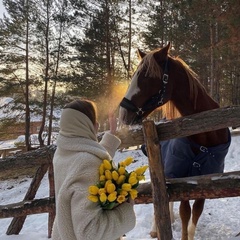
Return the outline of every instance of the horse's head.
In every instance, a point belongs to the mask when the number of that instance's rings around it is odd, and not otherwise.
[[[170,88],[168,82],[168,67],[169,63],[168,58],[168,53],[170,46],[170,42],[167,46],[159,50],[156,50],[146,54],[138,50],[141,61],[136,70],[133,76],[129,87],[125,95],[120,104],[119,116],[120,122],[129,125],[140,123],[143,119],[149,115],[152,111],[158,107],[163,105],[169,100],[170,96]]]

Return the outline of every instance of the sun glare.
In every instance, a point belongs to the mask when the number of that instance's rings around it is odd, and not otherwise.
[[[112,86],[111,90],[110,90],[108,95],[100,98],[96,99],[96,103],[98,107],[99,111],[99,116],[104,118],[110,113],[115,113],[117,114],[118,107],[127,90],[128,86],[128,83],[126,82],[122,83],[118,83]]]

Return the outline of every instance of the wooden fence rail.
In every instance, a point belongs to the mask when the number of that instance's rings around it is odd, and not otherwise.
[[[209,131],[216,130],[227,127],[231,127],[240,126],[240,106],[230,106],[232,107],[227,107],[206,111],[200,113],[187,116],[156,124],[157,134],[160,141],[174,138],[185,137],[191,135]],[[128,127],[124,130],[121,130],[118,135],[122,141],[121,148],[140,145],[145,141],[143,131],[141,126],[137,127],[130,127],[130,131]]]
[[[50,190],[49,197],[42,199],[35,199],[35,195],[39,185],[39,178],[35,177],[39,175],[39,169],[32,182],[27,194],[22,202],[5,205],[0,205],[0,218],[5,218],[14,217],[14,218],[6,234],[18,234],[20,231],[27,215],[48,212],[49,214],[49,224],[48,237],[51,237],[51,233],[52,225],[55,214],[55,206],[52,162],[53,156],[56,149],[56,145],[51,145],[32,151],[8,157],[0,160],[0,173],[26,167],[34,167],[39,166],[40,169],[48,169]],[[233,197],[240,196],[240,172],[219,174],[179,179],[166,179],[167,194],[170,201],[190,200],[200,198],[214,198]],[[158,140],[164,140],[173,138],[186,136],[202,132],[220,129],[225,127],[240,126],[240,106],[231,106],[233,107],[222,108],[204,112],[162,123],[156,125]],[[145,141],[142,127],[121,130],[118,134],[122,141],[121,148],[126,147],[140,145],[144,143]],[[140,184],[138,188],[139,194],[135,204],[153,203],[152,182]]]
[[[217,198],[236,197],[240,196],[240,171],[231,172],[220,174],[215,174],[183,178],[173,179],[166,179],[167,192],[168,192],[170,201],[192,200],[200,198],[216,199]],[[42,199],[27,200],[16,203],[4,205],[0,206],[0,218],[8,218],[28,215],[33,214],[45,213],[50,212],[55,205],[55,197],[47,197]],[[141,183],[138,188],[138,196],[135,200],[135,204],[146,204],[153,203],[152,195],[152,191],[151,182]]]

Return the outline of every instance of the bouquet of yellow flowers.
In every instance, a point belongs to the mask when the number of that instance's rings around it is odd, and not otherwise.
[[[89,200],[93,202],[99,202],[103,209],[111,209],[122,203],[126,201],[130,198],[134,200],[137,196],[138,192],[136,189],[139,183],[139,181],[145,179],[144,173],[149,166],[143,166],[139,167],[133,171],[129,172],[127,171],[126,167],[130,165],[133,161],[133,157],[127,157],[124,161],[120,162],[117,167],[115,167],[112,160],[106,160],[105,158],[99,168],[99,180],[97,184],[90,186],[88,190],[90,195],[88,197]]]

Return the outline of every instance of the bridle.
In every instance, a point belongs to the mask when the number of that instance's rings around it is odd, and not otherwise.
[[[164,71],[162,77],[162,86],[158,93],[154,95],[144,103],[142,107],[138,107],[130,100],[124,97],[120,103],[120,106],[124,108],[137,114],[136,118],[137,120],[141,120],[145,112],[150,111],[151,111],[164,104],[164,100],[166,96],[166,89],[168,82],[169,75],[168,74],[168,57],[165,62]]]

